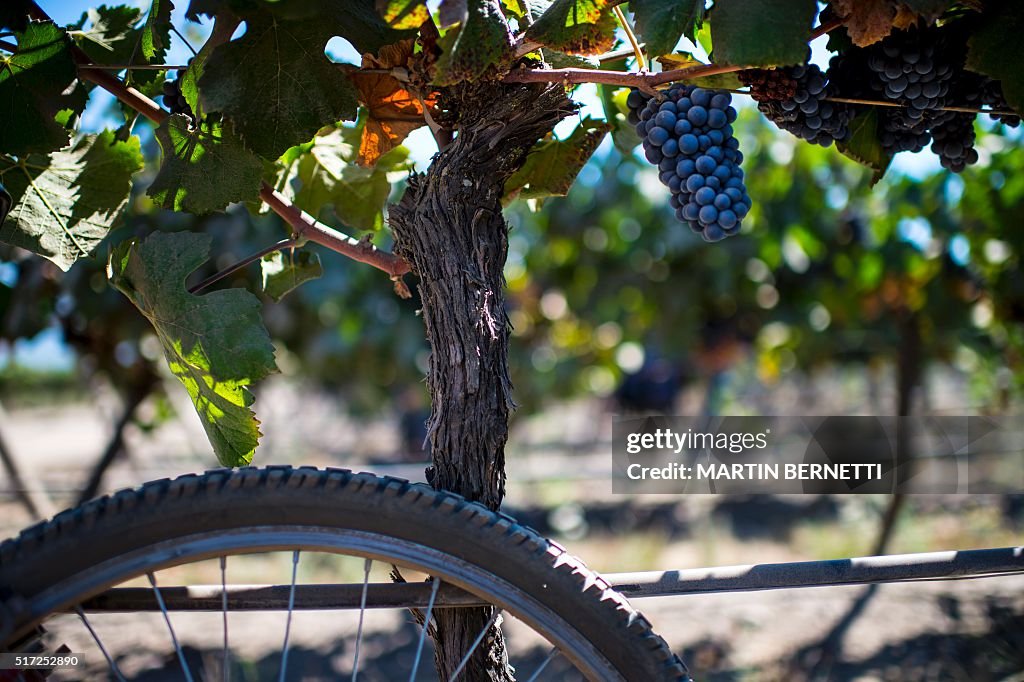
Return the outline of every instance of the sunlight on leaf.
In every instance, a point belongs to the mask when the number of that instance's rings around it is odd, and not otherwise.
[[[163,159],[157,175],[147,192],[162,208],[199,213],[223,209],[230,203],[255,199],[258,195],[261,181],[262,165],[259,159],[243,147],[240,142],[219,123],[205,124],[192,129],[189,117],[179,114],[167,118],[156,130],[156,136],[163,151]]]
[[[46,155],[30,155],[17,162],[0,155],[0,181],[11,193],[14,205],[7,220],[0,228],[0,241],[24,248],[47,258],[66,271],[81,257],[89,255],[120,219],[129,198],[132,175],[143,168],[139,137],[132,137],[125,141],[115,141],[114,132],[106,131],[99,135],[82,136],[70,149]]]
[[[262,282],[263,291],[275,301],[279,301],[286,295],[305,282],[322,277],[323,271],[318,253],[307,251],[296,251],[289,249],[269,254],[261,260]]]
[[[248,386],[276,371],[273,346],[261,320],[259,299],[243,289],[225,289],[198,296],[189,293],[185,286],[186,277],[207,259],[211,240],[207,234],[180,233],[155,233],[142,242],[130,240],[119,245],[112,251],[108,265],[108,276],[112,284],[129,298],[153,326],[171,371],[184,385],[198,413],[219,461],[223,466],[242,466],[251,462],[260,437],[259,423],[250,407],[255,400]]]

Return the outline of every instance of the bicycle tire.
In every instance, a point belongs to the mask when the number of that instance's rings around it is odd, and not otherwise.
[[[558,545],[512,519],[454,494],[399,479],[337,469],[276,467],[223,469],[155,481],[90,501],[38,524],[0,545],[0,646],[9,646],[35,629],[50,613],[73,606],[119,582],[149,571],[218,555],[204,537],[232,538],[242,548],[246,537],[273,537],[284,548],[299,529],[346,538],[387,538],[425,568],[443,569],[446,562],[462,562],[478,570],[448,580],[507,609],[542,632],[552,633],[578,648],[562,652],[590,678],[648,682],[689,679],[684,665],[645,619],[602,578]],[[290,534],[268,535],[268,529],[290,530]],[[367,556],[377,545],[360,545]]]

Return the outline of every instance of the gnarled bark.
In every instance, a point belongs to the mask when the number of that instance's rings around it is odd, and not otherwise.
[[[455,86],[442,96],[442,106],[453,117],[457,133],[453,142],[436,156],[426,174],[412,176],[402,200],[390,209],[390,223],[396,242],[396,252],[408,261],[419,280],[423,319],[431,349],[428,380],[433,409],[428,423],[433,463],[427,474],[434,488],[450,490],[497,510],[504,495],[504,447],[507,439],[509,414],[514,407],[507,358],[509,331],[502,290],[508,228],[502,214],[501,200],[505,181],[520,167],[534,143],[575,110],[561,85],[510,85],[490,82]],[[442,678],[447,680],[491,615],[491,609],[439,610],[435,624],[435,661]],[[471,659],[461,680],[512,680],[499,628],[495,625]]]

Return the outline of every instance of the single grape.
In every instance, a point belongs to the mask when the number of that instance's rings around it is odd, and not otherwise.
[[[716,195],[715,189],[705,186],[702,187],[694,193],[694,198],[697,203],[702,206],[710,205],[713,201]]]
[[[648,132],[647,141],[656,146],[661,146],[670,138],[670,134],[668,130],[659,126],[655,126]]]
[[[723,228],[727,230],[732,228],[737,225],[739,219],[736,213],[732,210],[728,209],[719,211],[718,218],[718,222],[721,226]]]
[[[708,155],[704,155],[696,158],[696,170],[703,175],[709,175],[713,173],[717,167],[717,163],[715,159]]]
[[[706,225],[710,225],[716,222],[718,218],[718,209],[711,205],[704,205],[699,212],[699,221]]]

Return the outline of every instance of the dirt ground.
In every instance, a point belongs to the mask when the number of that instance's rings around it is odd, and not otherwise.
[[[836,630],[869,588],[859,586],[643,599],[634,601],[700,680],[1024,680],[1024,575],[982,579],[885,585],[877,588],[844,630]],[[566,405],[557,419],[518,424],[509,453],[509,512],[564,544],[598,570],[612,572],[828,558],[864,554],[872,541],[881,500],[726,500],[706,495],[683,500],[654,496],[627,498],[610,493],[607,424],[596,405]],[[304,399],[298,411],[290,388],[271,386],[261,399],[266,440],[258,463],[296,463],[350,467],[422,479],[422,465],[388,463],[398,446],[393,420],[363,421],[348,417],[326,400]],[[101,397],[92,403],[49,408],[11,409],[0,429],[31,481],[60,509],[72,500],[109,436],[112,410]],[[892,552],[1021,545],[1021,527],[1003,513],[999,499],[915,502],[896,534]],[[104,491],[210,467],[212,461],[197,423],[189,415],[148,433],[133,427],[128,434],[129,456],[118,461],[105,480]],[[290,629],[289,679],[322,680],[351,675],[356,613],[296,612]],[[112,614],[90,617],[129,680],[182,679],[161,614]],[[406,679],[419,634],[405,611],[370,612],[365,624],[360,680]],[[285,627],[285,614],[235,614],[230,622],[233,679],[276,679]],[[173,624],[194,670],[204,679],[219,679],[222,629],[218,614],[173,614]],[[508,622],[510,655],[523,680],[543,661],[548,648],[518,623]],[[0,478],[0,535],[8,536],[32,522],[5,478]],[[50,623],[51,642],[95,653],[88,634],[75,617],[62,615]],[[245,577],[250,582],[287,583],[287,557],[249,565]],[[94,655],[86,672],[62,673],[53,679],[105,679],[102,657]],[[556,658],[539,679],[573,679],[563,662]],[[323,575],[300,574],[300,582],[323,579]],[[433,679],[431,665],[422,668],[421,679]]]

